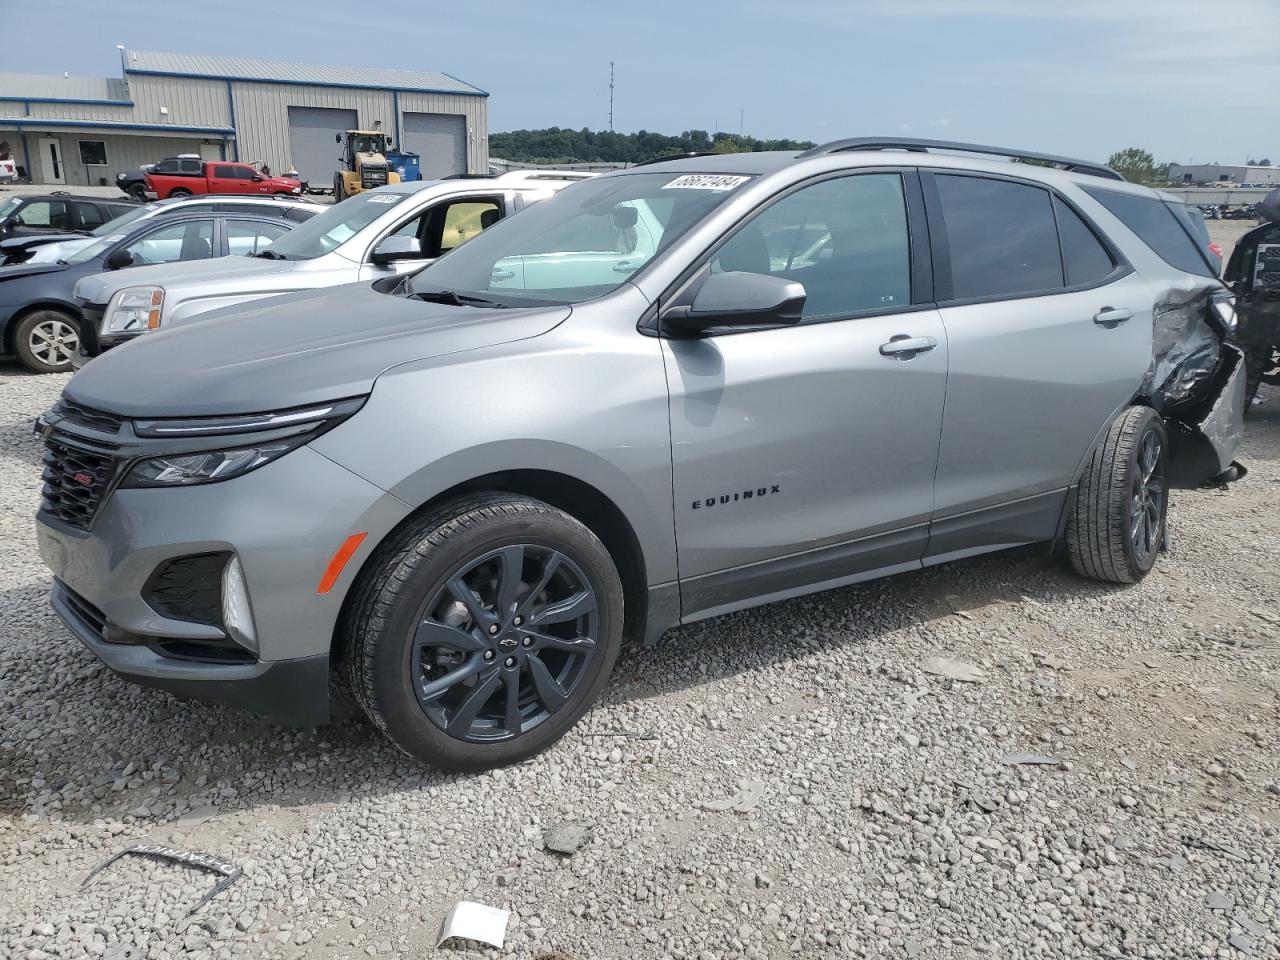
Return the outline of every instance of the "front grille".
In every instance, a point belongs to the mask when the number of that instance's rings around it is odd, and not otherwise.
[[[365,188],[372,188],[388,184],[388,170],[384,167],[375,167],[363,166],[361,171],[362,179],[362,186]]]
[[[221,600],[221,584],[222,574],[230,554],[222,552],[190,555],[167,560],[156,569],[143,588],[143,599],[157,612],[167,618],[222,627]]]
[[[73,423],[106,433],[117,434],[123,422],[123,418],[113,414],[88,407],[62,397],[56,402],[50,412],[55,416],[67,419]]]
[[[56,518],[76,528],[87,529],[91,524],[111,481],[115,461],[110,451],[97,451],[65,444],[58,435],[50,435],[45,441],[43,479],[43,509]]]

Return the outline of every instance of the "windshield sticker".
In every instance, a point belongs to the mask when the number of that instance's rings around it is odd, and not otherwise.
[[[375,203],[395,203],[399,198],[399,196],[394,194],[383,194],[379,195],[375,194],[370,196],[368,202]]]
[[[727,191],[735,189],[751,178],[747,176],[715,175],[707,174],[703,175],[686,175],[679,177],[664,185],[663,189],[692,189],[714,191]]]

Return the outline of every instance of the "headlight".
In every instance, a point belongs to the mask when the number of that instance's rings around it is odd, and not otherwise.
[[[284,440],[249,447],[164,456],[143,460],[134,465],[121,483],[122,487],[155,487],[180,486],[216,482],[242,475],[279,457],[310,439],[310,434],[304,434]]]
[[[139,334],[159,326],[164,300],[164,289],[158,286],[135,286],[121,289],[112,296],[105,310],[102,330],[103,334]]]

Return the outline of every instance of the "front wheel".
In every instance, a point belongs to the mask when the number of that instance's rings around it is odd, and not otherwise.
[[[367,715],[399,749],[445,770],[476,771],[521,761],[551,746],[584,714],[603,689],[618,653],[623,629],[623,594],[616,567],[601,541],[578,520],[538,500],[506,494],[485,494],[452,501],[406,527],[374,555],[354,590],[343,624],[345,667],[351,687]]]
[[[1113,422],[1103,441],[1093,451],[1083,474],[1067,521],[1066,538],[1069,558],[1076,572],[1087,578],[1121,584],[1137,583],[1151,571],[1163,545],[1168,505],[1166,474],[1168,439],[1162,418],[1150,407],[1130,407]]]
[[[335,175],[333,192],[335,204],[342,201],[344,198],[344,184],[341,175]]]
[[[59,310],[35,310],[20,321],[15,330],[15,352],[22,363],[36,373],[56,373],[70,370],[72,359],[78,352],[80,344],[80,334],[78,320]]]
[[[146,201],[146,187],[145,183],[136,183],[129,189],[128,193],[136,199],[140,201]]]

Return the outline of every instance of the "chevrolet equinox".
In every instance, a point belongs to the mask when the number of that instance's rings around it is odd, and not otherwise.
[[[1237,477],[1244,383],[1229,303],[1180,203],[1089,162],[959,143],[860,138],[795,152],[676,158],[577,183],[486,231],[419,272],[224,308],[197,325],[150,334],[88,363],[39,422],[46,466],[38,526],[42,556],[53,572],[52,604],[74,634],[121,677],[180,695],[231,703],[303,725],[327,720],[329,671],[340,669],[369,718],[402,750],[445,769],[472,770],[520,761],[559,739],[600,695],[624,639],[763,603],[1033,542],[1058,543],[1078,574],[1122,585],[1147,576],[1163,547],[1170,489]]]

